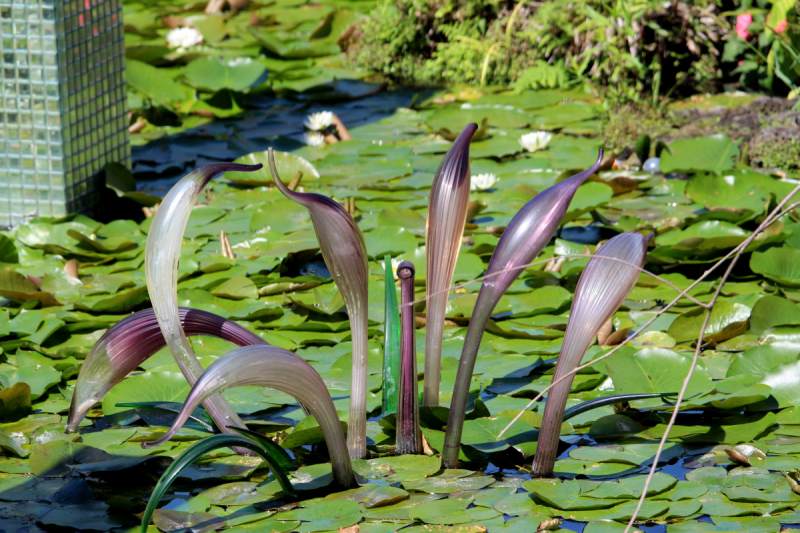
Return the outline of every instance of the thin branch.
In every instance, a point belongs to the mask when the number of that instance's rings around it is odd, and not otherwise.
[[[529,402],[526,406],[498,435],[496,440],[500,440],[504,434],[533,404],[539,400],[556,385],[564,380],[572,378],[576,373],[597,363],[609,357],[636,337],[659,317],[673,307],[682,297],[685,293],[681,291],[681,294],[660,310],[650,319],[619,345],[607,353],[589,362],[579,366],[561,378],[553,382]],[[707,277],[725,261],[732,256],[740,253],[745,250],[754,239],[769,226],[790,212],[796,207],[800,205],[799,201],[782,211],[775,213],[784,206],[788,200],[800,191],[799,184],[773,211],[750,236],[708,269],[694,282],[686,290],[687,292],[691,290]],[[713,308],[713,303],[699,305],[709,310]],[[718,290],[725,284],[723,280]],[[679,405],[676,403],[676,412]]]
[[[780,202],[773,211],[739,247],[721,279],[712,299],[699,333],[697,344],[691,365],[678,396],[672,414],[663,434],[656,452],[640,498],[624,533],[628,533],[636,520],[647,495],[650,483],[657,469],[661,454],[677,417],[683,399],[699,357],[702,348],[704,336],[715,304],[724,285],[743,252],[763,230],[779,219],[784,206],[800,189],[800,184]]]
[[[507,268],[482,277],[476,278],[440,291],[436,291],[425,297],[410,302],[409,305],[420,303],[425,301],[431,296],[444,293],[448,293],[468,286],[479,281],[482,281],[509,271],[525,269],[529,267],[547,263],[551,258],[536,261],[523,265]],[[678,299],[685,297],[697,305],[707,309],[708,304],[701,302],[662,277],[643,268],[620,259],[608,257],[599,257],[602,259],[614,261],[635,267],[642,272],[665,284],[680,294]],[[566,254],[557,256],[560,258],[592,258],[597,256],[586,254]],[[690,290],[697,284],[695,283],[686,290]]]

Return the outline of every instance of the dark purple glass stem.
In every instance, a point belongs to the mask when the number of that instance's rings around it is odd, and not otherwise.
[[[412,303],[414,299],[414,279],[415,269],[413,263],[404,260],[398,265],[397,274],[401,284],[401,355],[398,399],[396,451],[397,455],[422,453],[422,443],[419,422],[419,407],[416,356],[415,323],[414,307]]]

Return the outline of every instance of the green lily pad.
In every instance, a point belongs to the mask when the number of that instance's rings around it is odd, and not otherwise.
[[[126,68],[126,76],[128,84],[136,89],[149,99],[151,99],[157,103],[165,103],[182,100],[184,97],[184,93],[171,77],[162,70],[158,69],[140,61],[131,59],[127,61]]]
[[[532,480],[525,483],[525,488],[539,498],[549,505],[565,511],[582,510],[605,509],[618,505],[619,501],[612,499],[591,498],[581,495],[581,487],[577,482],[571,481],[560,482],[553,480]]]
[[[31,403],[31,387],[26,383],[22,382],[18,382],[0,391],[0,421],[6,422],[16,420],[28,414],[32,410]]]
[[[397,487],[368,485],[359,488],[333,494],[326,496],[326,500],[348,500],[362,503],[366,509],[368,509],[392,505],[409,498],[409,493]]]
[[[268,152],[254,152],[234,160],[235,163],[252,165],[263,164],[262,169],[251,172],[244,172],[228,171],[223,175],[229,180],[242,185],[253,186],[270,186],[274,184],[269,168]],[[276,151],[274,153],[277,172],[283,181],[288,184],[298,173],[302,173],[302,178],[305,182],[318,179],[320,175],[315,166],[302,157],[288,152]]]
[[[800,361],[781,364],[769,370],[758,383],[772,387],[772,395],[771,399],[765,401],[764,405],[757,404],[752,408],[759,410],[767,405],[772,405],[777,402],[778,407],[796,406],[800,404],[800,365]]]
[[[297,509],[280,514],[277,518],[281,520],[298,520],[302,523],[298,529],[301,533],[307,533],[319,531],[328,531],[351,526],[359,522],[362,517],[358,502],[342,500],[340,501],[322,501],[306,508]]]
[[[531,123],[533,117],[520,109],[510,109],[500,108],[490,105],[480,105],[465,104],[460,106],[453,105],[437,109],[426,121],[427,125],[435,131],[445,128],[455,131],[460,131],[468,123],[473,122],[479,125],[484,118],[488,118],[490,126],[497,128],[521,128]]]
[[[22,382],[27,384],[30,389],[30,399],[35,400],[39,398],[51,387],[61,382],[63,374],[51,366],[47,365],[41,365],[18,367],[7,364],[0,364],[0,383],[4,388],[8,388],[17,383]]]
[[[82,444],[60,441],[52,441],[35,448],[30,458],[30,466],[35,475],[42,477],[63,477],[75,470],[79,470],[83,472],[97,472],[121,470],[136,466],[152,458],[151,456],[129,457],[116,457],[96,448]]]
[[[539,432],[531,426],[521,420],[514,423],[504,435],[502,440],[497,440],[497,435],[514,419],[500,416],[465,421],[462,436],[462,445],[468,445],[484,453],[493,453],[502,451],[512,446],[515,447],[520,446],[524,449],[526,444],[537,440]],[[524,454],[529,455],[533,452]]]
[[[785,325],[800,325],[800,307],[784,298],[776,297],[778,296],[767,295],[757,301],[753,307],[750,317],[750,330],[758,334],[771,327]]]
[[[731,139],[724,135],[713,135],[713,136],[690,139],[683,139],[672,142],[667,150],[662,153],[661,164],[661,170],[666,173],[673,172],[709,171],[718,172],[733,168],[734,159],[739,153],[738,147]]]
[[[245,276],[237,276],[226,281],[211,291],[214,296],[236,300],[241,300],[246,298],[259,299],[258,289],[251,279]]]
[[[750,261],[750,267],[754,272],[762,275],[765,277],[788,287],[800,287],[800,267],[798,267],[798,258],[800,258],[800,250],[789,246],[783,246],[781,247],[771,248],[764,252],[756,252],[752,254]]]
[[[486,520],[500,515],[495,509],[477,508],[466,509],[470,502],[470,500],[450,498],[445,500],[426,503],[413,508],[409,512],[409,516],[422,521],[427,524],[461,524]]]
[[[230,89],[236,91],[243,91],[253,86],[259,82],[266,72],[266,68],[257,61],[244,61],[240,62],[228,61],[214,57],[203,57],[191,62],[183,73],[190,85],[213,92],[223,89]]]
[[[129,377],[114,387],[103,399],[103,412],[106,417],[129,409],[124,407],[116,407],[117,403],[146,402],[150,401],[169,402],[183,402],[188,394],[190,387],[183,375],[177,372],[150,372]]]
[[[691,357],[665,349],[655,348],[648,348],[631,355],[618,352],[606,360],[607,371],[619,393],[625,394],[670,392],[680,390],[691,365]],[[707,372],[702,368],[695,368],[685,394],[688,396],[710,392],[713,388],[713,384]]]
[[[414,490],[422,492],[442,494],[450,494],[461,491],[470,490],[478,490],[492,485],[496,480],[489,476],[476,476],[458,477],[458,474],[452,474],[451,471],[446,471],[442,474],[422,479],[404,481],[403,485],[406,490]]]
[[[687,257],[695,255],[701,256],[713,254],[738,246],[749,236],[749,232],[731,223],[718,220],[705,220],[692,225],[685,229],[676,229],[663,233],[656,238],[657,246],[670,246],[670,251],[665,253],[671,253],[677,257]]]
[[[586,496],[590,498],[627,499],[640,499],[647,476],[635,476],[622,479],[618,482],[605,481],[597,488],[587,493]],[[667,474],[657,472],[653,477],[648,487],[647,498],[662,493],[676,486],[677,479]]]
[[[699,174],[692,177],[686,189],[686,195],[695,202],[710,208],[717,208],[727,210],[745,210],[755,213],[760,213],[764,212],[772,196],[781,199],[792,190],[791,184],[780,181],[760,173],[749,171],[728,171],[724,176],[715,174]]]
[[[727,373],[727,377],[738,376],[751,376],[757,379],[764,376],[767,372],[779,365],[793,362],[797,360],[797,352],[791,345],[771,344],[754,347],[733,355]]]
[[[707,342],[711,340],[719,342],[732,338],[743,333],[746,327],[746,322],[751,313],[751,309],[743,304],[726,301],[721,301],[715,305],[704,333],[704,338]],[[697,340],[707,312],[705,309],[698,307],[684,313],[671,324],[667,333],[678,342]]]

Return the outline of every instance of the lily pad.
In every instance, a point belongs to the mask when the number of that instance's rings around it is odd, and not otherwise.
[[[607,371],[613,382],[617,391],[624,394],[671,392],[680,390],[691,365],[691,357],[665,349],[655,348],[648,348],[631,355],[624,354],[620,352],[611,356],[606,362]],[[686,391],[687,396],[710,392],[713,388],[713,383],[705,370],[701,368],[695,368]]]
[[[242,172],[228,171],[223,175],[229,180],[242,185],[253,186],[272,186],[274,182],[270,173],[268,152],[254,152],[236,159],[235,163],[254,165],[259,164],[263,165],[261,169],[251,172]],[[277,171],[283,181],[288,184],[298,173],[302,173],[302,180],[306,181],[320,178],[319,173],[313,164],[302,157],[288,152],[276,151],[274,153]]]
[[[731,139],[724,135],[713,135],[713,136],[690,139],[683,139],[672,142],[667,150],[662,153],[661,164],[661,170],[666,173],[673,172],[709,171],[718,172],[733,168],[734,159],[739,153],[738,147]]]
[[[765,277],[788,287],[800,287],[800,267],[798,267],[798,258],[800,258],[800,250],[789,246],[771,248],[764,252],[756,252],[752,254],[750,261],[750,268],[755,272],[761,274]]]

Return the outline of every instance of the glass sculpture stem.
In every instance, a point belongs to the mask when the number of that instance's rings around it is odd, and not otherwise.
[[[422,443],[419,422],[419,405],[416,354],[415,324],[414,307],[412,303],[414,299],[414,278],[415,270],[413,264],[404,260],[398,267],[398,276],[401,281],[401,357],[399,392],[397,416],[397,438],[396,451],[398,455],[409,454],[418,454],[422,452]]]
[[[457,468],[461,439],[465,417],[471,380],[482,336],[495,305],[491,298],[487,297],[487,293],[491,292],[485,283],[481,289],[469,324],[463,347],[452,397],[450,407],[442,456],[442,466],[446,469],[452,469]]]

